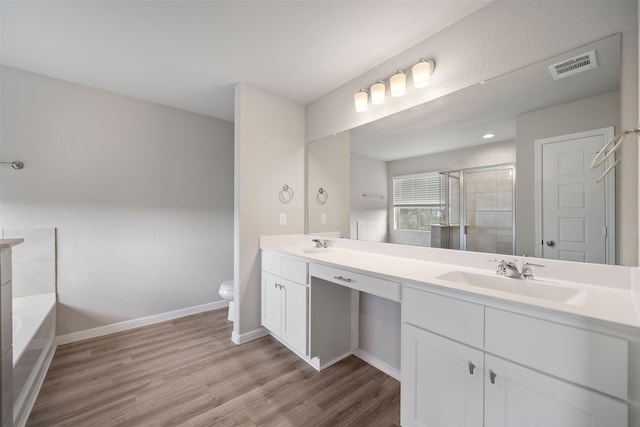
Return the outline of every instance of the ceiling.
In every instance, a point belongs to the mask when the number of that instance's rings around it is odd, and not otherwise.
[[[616,90],[620,84],[621,63],[620,48],[620,35],[616,34],[543,61],[423,104],[351,130],[351,151],[368,157],[389,161],[466,148],[482,144],[516,139],[516,119],[520,114],[545,108]],[[553,79],[548,67],[593,50],[595,51],[598,67],[593,69],[557,80]],[[494,139],[482,139],[483,134],[492,133],[496,135]]]
[[[319,0],[261,1],[65,1],[47,0],[43,1],[0,1],[1,64],[181,109],[233,121],[235,82],[245,82],[280,95],[302,105],[307,104],[488,4],[492,0],[323,1]]]

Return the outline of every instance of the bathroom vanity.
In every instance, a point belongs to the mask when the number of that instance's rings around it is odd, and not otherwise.
[[[485,253],[465,253],[452,257],[448,251],[376,245],[366,242],[333,240],[326,249],[313,247],[310,236],[266,236],[261,238],[262,260],[262,323],[273,335],[319,371],[353,353],[358,347],[358,292],[365,292],[401,304],[401,421],[403,426],[518,426],[525,425],[598,426],[635,426],[639,424],[640,376],[640,314],[637,269],[633,268],[575,264],[548,260],[533,260],[547,264],[545,279],[522,280],[496,276],[494,261],[488,261]]]

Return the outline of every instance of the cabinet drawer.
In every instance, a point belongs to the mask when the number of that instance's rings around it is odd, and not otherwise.
[[[628,393],[628,344],[625,340],[500,310],[486,308],[486,326],[485,351],[550,374],[594,389],[625,400]]]
[[[303,284],[307,284],[307,262],[286,257],[282,257],[282,262],[281,267],[282,271],[281,276],[284,278],[297,283]]]
[[[262,252],[262,259],[261,257],[262,262],[261,269],[268,272],[276,275],[281,277],[282,270],[281,263],[282,257],[278,255],[268,252]]]
[[[402,311],[403,321],[463,343],[479,348],[483,348],[484,306],[411,288],[405,286],[403,293]]]
[[[309,275],[315,277],[357,290],[399,302],[400,300],[400,284],[395,282],[375,277],[365,275],[341,269],[311,263],[309,266]]]

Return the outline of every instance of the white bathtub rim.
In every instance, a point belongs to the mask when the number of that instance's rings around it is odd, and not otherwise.
[[[13,314],[20,322],[20,327],[17,334],[13,337],[13,366],[16,367],[29,344],[33,339],[42,324],[54,308],[56,303],[56,293],[43,294],[25,297],[20,297],[12,299],[13,310]]]

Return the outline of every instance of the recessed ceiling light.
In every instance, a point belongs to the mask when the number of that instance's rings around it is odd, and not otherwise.
[[[496,135],[492,133],[488,133],[482,136],[484,137],[482,138],[487,139],[494,138],[495,136]]]

